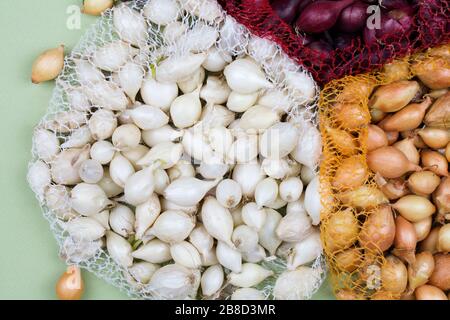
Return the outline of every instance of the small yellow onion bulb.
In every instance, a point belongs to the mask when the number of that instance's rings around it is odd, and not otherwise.
[[[60,46],[56,48],[50,49],[44,52],[37,58],[33,64],[32,69],[31,81],[35,84],[55,79],[59,75],[62,70],[64,66],[64,45],[60,45]]]
[[[439,253],[434,255],[435,266],[428,283],[444,291],[450,291],[450,254]]]
[[[82,12],[86,14],[98,16],[100,15],[106,10],[110,8],[114,5],[114,1],[112,0],[84,0],[83,3]]]
[[[437,247],[438,251],[446,253],[450,252],[450,224],[444,224],[440,229],[438,237],[438,242]]]
[[[76,266],[69,266],[62,276],[59,279],[56,285],[56,294],[60,300],[80,300],[84,291],[84,282],[81,275],[81,270]]]
[[[423,285],[416,289],[415,294],[417,300],[447,300],[447,297],[443,291],[436,287],[429,285]]]
[[[403,293],[407,286],[408,278],[407,269],[401,260],[391,255],[386,258],[386,262],[382,265],[381,270],[381,278],[383,289],[388,292],[394,295]]]

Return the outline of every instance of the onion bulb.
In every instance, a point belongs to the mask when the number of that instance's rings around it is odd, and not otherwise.
[[[83,2],[82,13],[90,15],[99,16],[106,10],[112,8],[114,4],[114,0],[84,0]]]
[[[436,210],[435,206],[430,202],[427,198],[415,195],[406,195],[397,201],[397,202],[391,206],[397,211],[405,218],[411,222],[417,222],[426,218],[432,215]]]
[[[445,129],[448,129],[450,124],[449,109],[450,111],[450,92],[447,92],[446,94],[436,100],[430,109],[427,113],[425,117],[424,122],[427,126]]]
[[[433,221],[432,217],[429,217],[424,219],[417,222],[413,223],[417,237],[417,241],[419,241],[419,242],[423,240],[429,235]]]
[[[350,248],[346,250],[341,252],[340,252],[336,255],[334,260],[338,269],[345,272],[351,273],[356,270],[359,266],[361,262],[362,257],[361,250],[357,248]]]
[[[438,251],[447,253],[450,252],[450,223],[446,224],[441,227],[439,232],[438,239],[437,247]]]
[[[423,252],[424,251],[428,251],[434,254],[437,250],[437,246],[440,227],[441,226],[437,226],[432,229],[429,233],[427,237],[420,243],[419,247],[419,251]]]
[[[430,252],[424,252],[417,254],[415,258],[415,262],[408,266],[408,275],[409,288],[412,292],[418,287],[427,283],[430,277],[433,272],[435,266],[435,262],[433,256]]]
[[[349,248],[356,240],[358,236],[359,230],[359,224],[355,214],[351,208],[346,209],[332,214],[326,222],[324,222],[324,227],[323,240],[325,249],[329,252],[334,252],[337,250],[341,250]]]
[[[417,241],[417,235],[414,228],[413,224],[411,223],[401,216],[398,216],[395,221],[396,231],[394,242],[394,248],[392,253],[396,256],[409,264],[413,263],[415,260],[415,252]]]
[[[388,145],[388,140],[385,131],[376,125],[370,124],[368,127],[367,147],[367,151],[370,152],[377,149]]]
[[[430,284],[439,288],[442,290],[446,291],[450,290],[450,254],[443,254],[439,253],[434,256],[435,267],[433,272],[429,280]]]
[[[385,258],[387,259],[381,268],[381,280],[383,289],[391,293],[395,294],[399,294],[406,290],[407,283],[408,279],[407,270],[406,266],[399,259],[391,255]]]
[[[62,70],[64,66],[64,47],[65,46],[61,45],[57,48],[51,49],[44,52],[39,56],[33,64],[32,69],[31,81],[35,84],[55,79],[59,75]]]
[[[440,184],[434,193],[432,197],[434,202],[438,209],[438,215],[435,219],[439,222],[443,222],[443,218],[445,218],[445,214],[449,213],[450,211],[450,177],[446,177],[442,179]]]
[[[414,103],[410,104],[394,114],[389,119],[385,121],[383,129],[387,131],[402,131],[411,130],[417,128],[422,122],[425,115],[426,110],[430,107],[431,103],[430,97],[428,97],[421,103]]]
[[[434,127],[428,127],[418,131],[418,134],[422,139],[427,146],[433,149],[438,149],[446,147],[446,146],[450,141],[450,130],[448,129],[432,128]]]
[[[399,150],[391,146],[383,147],[368,153],[367,160],[369,167],[372,171],[380,173],[383,177],[390,178],[397,178],[410,171],[420,171],[421,169],[419,166],[409,161],[407,157]]]
[[[416,289],[415,294],[417,300],[447,300],[447,297],[443,291],[438,288],[434,286],[428,285],[422,285]]]
[[[422,171],[418,172],[414,172],[408,179],[408,186],[411,191],[417,195],[426,196],[434,192],[437,187],[439,186],[440,182],[440,178],[434,173],[430,171]]]
[[[60,300],[80,300],[84,291],[84,283],[82,278],[80,269],[75,266],[69,266],[62,276],[59,279],[56,285],[56,294]]]
[[[358,146],[355,138],[351,134],[344,130],[333,128],[329,126],[326,126],[325,129],[331,140],[335,146],[338,151],[345,155],[349,155],[353,154],[356,150]]]
[[[361,156],[354,156],[344,160],[338,165],[333,182],[332,183],[333,187],[340,189],[354,188],[360,186],[364,183],[368,176],[367,167],[364,160]]]
[[[385,251],[391,246],[394,241],[395,235],[395,223],[391,208],[389,205],[384,205],[369,214],[361,229],[359,243],[365,248],[372,250],[378,250]]]
[[[390,84],[379,87],[374,93],[371,98],[369,102],[369,107],[372,108],[379,109],[384,112],[394,112],[399,110],[406,106],[414,97],[420,89],[419,84],[415,81],[398,81]]]
[[[344,204],[348,206],[352,206],[361,209],[366,209],[374,207],[389,202],[385,195],[377,187],[373,186],[368,186],[364,185],[356,189],[344,192],[338,195],[339,200]]]
[[[422,151],[421,156],[422,166],[432,171],[438,175],[447,177],[449,175],[448,172],[448,164],[447,160],[443,155],[436,151],[427,150],[423,150],[425,151]]]
[[[390,179],[389,182],[377,173],[374,178],[378,186],[383,193],[390,200],[394,200],[402,197],[410,193],[410,192],[403,178]]]
[[[385,64],[383,68],[384,78],[385,76],[385,81],[390,82],[388,83],[401,80],[406,80],[409,76],[410,71],[409,70],[409,64],[407,61],[401,60],[395,60],[391,63]],[[382,4],[385,5],[385,3]]]
[[[412,70],[423,83],[428,87],[432,89],[441,89],[446,88],[450,86],[450,68],[447,63],[448,59],[434,57],[429,57],[412,66]]]
[[[348,129],[353,129],[361,127],[369,124],[370,120],[370,114],[360,105],[356,103],[347,103],[345,104],[339,104],[335,105],[333,110],[334,112],[334,116],[337,122],[342,125],[343,128]]]
[[[410,137],[412,138],[406,138],[397,142],[393,144],[393,148],[394,147],[402,152],[406,157],[409,161],[417,165],[419,164],[420,160],[420,155],[414,144],[414,138]]]

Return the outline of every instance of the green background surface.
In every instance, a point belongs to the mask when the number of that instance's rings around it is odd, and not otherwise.
[[[65,265],[58,257],[56,244],[53,237],[36,201],[26,182],[27,164],[30,158],[31,138],[33,128],[46,111],[54,84],[53,82],[32,86],[30,79],[31,65],[38,54],[45,50],[65,43],[67,52],[75,45],[80,37],[96,19],[82,14],[80,30],[69,30],[66,26],[68,6],[81,4],[81,0],[0,0],[0,38],[2,42],[0,46],[0,113],[2,121],[0,128],[0,254],[0,299],[55,299],[54,285],[58,277],[65,269]],[[90,274],[83,272],[86,288],[84,299],[125,299],[128,297],[112,286]],[[314,299],[333,299],[330,287],[326,283],[315,296]]]

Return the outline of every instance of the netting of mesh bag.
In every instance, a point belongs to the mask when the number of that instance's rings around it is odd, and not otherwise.
[[[390,209],[389,200],[380,189],[375,179],[376,175],[368,167],[366,163],[368,126],[371,122],[371,116],[368,105],[371,94],[376,87],[396,81],[384,69],[372,73],[346,77],[330,82],[321,92],[319,103],[319,115],[323,146],[323,160],[320,168],[321,194],[323,207],[321,229],[321,235],[335,293],[339,299],[399,299],[402,294],[389,292],[381,281],[381,270],[386,261],[385,254],[391,246],[394,239],[387,240],[388,247],[380,241],[386,233],[387,219],[393,219],[394,212]],[[408,79],[412,79],[423,71],[431,68],[449,66],[450,60],[439,55],[439,51],[448,52],[448,44],[438,49],[430,50],[397,60],[397,62],[408,65],[409,73]],[[358,176],[358,172],[368,172],[359,180],[349,179],[356,184],[342,183],[342,175],[338,181],[339,168],[352,165],[354,176]],[[375,224],[364,223],[376,215],[382,218]]]
[[[308,69],[319,84],[325,84],[332,80],[341,78],[347,75],[353,75],[378,69],[395,58],[399,58],[408,54],[446,43],[450,40],[449,11],[449,2],[445,0],[420,0],[414,2],[415,15],[412,28],[404,34],[397,34],[380,37],[375,43],[368,45],[359,37],[355,38],[350,44],[343,48],[336,49],[328,54],[324,54],[304,46],[302,36],[296,34],[293,28],[280,19],[272,9],[268,0],[219,0],[221,4],[230,15],[245,26],[254,34],[271,40],[277,43],[289,56]]]
[[[161,61],[169,57],[182,57],[191,51],[205,52],[212,46],[225,55],[238,56],[249,55],[262,66],[270,81],[288,97],[288,105],[284,106],[289,115],[298,125],[316,123],[316,108],[318,88],[314,87],[313,99],[307,98],[299,91],[298,82],[292,80],[299,76],[311,79],[308,73],[284,54],[280,48],[266,40],[253,36],[247,29],[225,14],[214,0],[184,0],[178,2],[183,6],[175,15],[179,18],[170,28],[161,26],[145,19],[147,29],[142,32],[128,32],[126,28],[139,28],[139,23],[126,25],[119,31],[114,21],[114,13],[119,7],[106,11],[82,38],[78,44],[66,58],[64,70],[57,80],[47,113],[35,130],[45,129],[56,134],[58,151],[64,152],[64,158],[72,163],[78,163],[89,158],[89,144],[91,140],[87,124],[95,111],[109,109],[102,117],[117,117],[127,102],[118,91],[120,82],[113,66],[104,65],[101,71],[93,66],[99,62],[94,60],[103,54],[99,48],[118,46],[117,55],[106,61],[114,65],[115,59],[133,61],[141,72],[154,74]],[[68,222],[79,216],[70,206],[70,190],[74,183],[64,183],[73,179],[72,168],[62,163],[55,163],[55,159],[38,157],[41,150],[54,147],[50,136],[43,145],[33,144],[29,181],[39,201],[46,218],[60,248],[60,255],[69,264],[75,264],[93,273],[127,293],[131,298],[150,299],[165,298],[150,288],[135,281],[129,272],[114,261],[106,250],[104,238],[94,241],[80,240],[68,235]],[[286,270],[286,262],[279,258],[262,262],[265,267],[270,269],[276,274],[257,286],[268,298],[273,298],[272,289],[277,276]],[[323,257],[319,256],[311,265],[315,275],[307,295],[297,295],[302,298],[309,298],[320,286],[327,274]],[[138,20],[144,18],[142,13],[148,0],[136,0],[119,4],[120,8]],[[228,298],[233,286],[227,286],[219,298]],[[59,174],[49,173],[49,167],[58,167]],[[114,188],[109,190],[113,198],[119,195]],[[106,183],[105,188],[112,187]],[[211,34],[216,35],[209,40]],[[106,71],[110,66],[111,72]]]

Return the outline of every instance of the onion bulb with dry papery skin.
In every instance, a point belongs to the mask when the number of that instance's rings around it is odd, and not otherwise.
[[[408,277],[409,288],[412,292],[418,287],[427,283],[429,278],[432,274],[435,267],[435,262],[433,256],[430,252],[424,252],[418,253],[415,257],[415,262],[408,266]]]
[[[377,250],[386,251],[392,244],[395,237],[395,223],[391,208],[389,205],[384,205],[379,207],[374,211],[369,214],[361,229],[359,243],[365,248],[372,250]]]
[[[376,80],[373,78],[365,78],[363,79],[354,79],[344,87],[340,93],[337,98],[338,101],[346,101],[350,102],[359,100],[361,96],[370,96],[373,90],[376,85]]]
[[[84,0],[83,3],[82,12],[86,14],[98,16],[100,15],[106,10],[113,7],[115,1],[111,0]]]
[[[429,234],[430,233],[433,221],[432,217],[428,217],[424,219],[417,222],[413,223],[417,237],[417,241],[419,242],[425,239]]]
[[[416,129],[414,130],[409,130],[401,132],[401,136],[404,138],[413,138],[414,144],[416,148],[421,149],[427,148],[427,146],[424,142],[423,139],[416,133],[421,129]]]
[[[384,80],[389,83],[401,80],[405,80],[409,78],[409,64],[407,61],[401,60],[395,60],[392,62],[384,65],[383,70],[384,76]]]
[[[386,196],[377,187],[373,186],[368,186],[364,185],[354,190],[350,190],[342,193],[338,195],[339,200],[344,204],[348,206],[353,206],[359,209],[365,209],[372,208],[385,203],[389,202]]]
[[[410,137],[412,138],[406,138],[395,143],[392,146],[399,150],[406,156],[409,161],[417,165],[419,164],[420,160],[420,155],[414,144],[414,138]]]
[[[450,91],[444,95],[436,100],[430,109],[427,113],[424,119],[425,124],[430,127],[434,127],[444,129],[448,129],[450,126]]]
[[[408,186],[411,191],[417,195],[426,196],[434,192],[439,185],[441,181],[439,177],[434,173],[430,171],[421,171],[419,172],[413,172],[408,179]]]
[[[64,66],[64,45],[61,45],[57,48],[51,49],[44,52],[37,58],[33,64],[32,68],[32,72],[31,79],[33,83],[38,84],[47,81],[55,79],[59,75],[62,70]]]
[[[437,247],[438,251],[446,253],[450,252],[450,223],[442,226],[439,231]]]
[[[445,254],[439,253],[434,256],[435,267],[433,272],[429,280],[429,284],[436,286],[442,290],[446,291],[450,290],[450,254]]]
[[[333,116],[340,125],[345,129],[353,129],[361,127],[370,123],[370,115],[367,110],[364,109],[360,104],[356,103],[347,103],[345,104],[339,104],[335,105],[333,110],[334,114]]]
[[[417,300],[448,300],[447,297],[443,291],[436,287],[431,285],[422,285],[416,289],[415,294]]]
[[[62,276],[59,279],[56,285],[56,294],[60,300],[80,300],[84,291],[84,282],[82,278],[80,269],[75,266],[69,266]]]
[[[407,269],[405,265],[399,259],[395,257],[390,255],[386,259],[385,263],[381,267],[381,280],[383,289],[389,292],[395,294],[399,294],[406,290],[408,280]]]
[[[399,111],[392,115],[384,124],[384,130],[389,131],[402,131],[411,130],[417,128],[421,124],[423,119],[425,115],[426,110],[431,106],[431,100],[428,96],[423,102],[419,103],[413,103],[408,105]]]
[[[325,224],[323,235],[322,234],[325,249],[329,252],[333,252],[337,250],[341,250],[349,248],[356,240],[358,236],[359,230],[359,224],[354,212],[351,208],[347,208],[347,209],[337,212],[331,215],[328,220]]]
[[[427,198],[415,195],[406,195],[391,206],[402,215],[406,219],[411,222],[417,222],[426,218],[432,215],[436,210],[435,206],[430,202]]]
[[[439,233],[441,226],[436,226],[430,231],[428,235],[419,245],[419,252],[428,251],[434,254],[437,250],[437,246]]]
[[[335,262],[338,269],[342,271],[350,273],[356,270],[359,266],[362,260],[362,257],[361,250],[357,248],[350,248],[346,250],[338,253],[337,253],[334,259],[334,263]]]
[[[438,215],[437,220],[442,223],[442,218],[445,218],[445,214],[448,214],[450,211],[450,177],[446,177],[442,179],[440,184],[432,196],[434,204],[437,206],[439,214]]]
[[[425,151],[422,151],[421,156],[422,166],[427,168],[435,173],[440,176],[444,176],[446,177],[449,175],[448,170],[448,164],[447,160],[443,155],[436,151],[427,150],[423,150]]]
[[[338,151],[345,155],[350,155],[354,153],[357,147],[356,139],[351,134],[344,130],[333,128],[329,126],[326,126],[325,129],[330,138]]]
[[[422,139],[427,146],[433,149],[438,149],[446,147],[450,141],[450,130],[448,129],[444,129],[429,127],[419,130],[418,134]]]
[[[343,189],[359,187],[364,183],[368,176],[367,167],[364,162],[364,158],[360,156],[354,156],[344,160],[339,164],[335,174],[334,180],[332,182],[332,186],[339,189]]]
[[[370,124],[368,127],[367,147],[367,151],[370,152],[381,147],[388,146],[388,140],[385,131],[376,125]]]
[[[412,70],[423,83],[428,87],[432,89],[441,89],[446,88],[450,86],[450,68],[448,65],[448,58],[441,57],[439,58],[434,57],[430,57],[423,61],[418,62],[417,64],[412,66]]]
[[[416,232],[412,223],[411,223],[401,216],[398,216],[395,221],[396,231],[394,242],[394,248],[392,253],[396,256],[409,264],[413,263],[415,260],[415,252],[417,241],[417,236]]]
[[[388,181],[382,177],[378,172],[374,178],[379,188],[383,193],[389,200],[395,200],[400,198],[410,193],[406,183],[402,178],[391,179]]]
[[[369,108],[373,108],[378,109],[384,112],[394,112],[399,110],[406,106],[414,97],[419,90],[420,89],[419,84],[415,81],[398,81],[387,85],[381,86],[376,90],[369,101]]]
[[[399,150],[391,146],[383,147],[368,153],[367,162],[369,167],[372,171],[380,173],[383,177],[390,178],[397,178],[401,176],[410,171],[420,171],[421,167],[409,161],[407,157]]]

